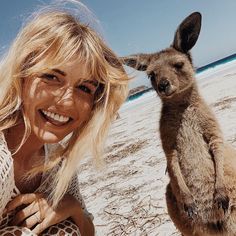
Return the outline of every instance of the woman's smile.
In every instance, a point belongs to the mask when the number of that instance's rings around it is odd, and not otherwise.
[[[39,110],[40,114],[42,115],[45,120],[53,124],[53,125],[60,126],[67,124],[71,119],[72,121],[72,118],[65,116],[61,115],[57,113],[52,112],[44,110]]]
[[[70,133],[79,128],[83,127],[89,119],[91,115],[94,103],[94,95],[97,88],[97,84],[96,81],[89,78],[89,74],[86,69],[85,65],[77,61],[73,61],[64,65],[59,68],[53,68],[33,78],[27,78],[24,83],[23,90],[24,109],[26,117],[29,119],[32,131],[42,143],[53,143],[58,142]]]

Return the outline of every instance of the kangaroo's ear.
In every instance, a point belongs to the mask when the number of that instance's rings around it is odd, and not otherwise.
[[[201,14],[198,12],[194,12],[186,18],[183,21],[179,26],[175,34],[174,41],[172,46],[179,51],[186,53],[194,46],[199,36],[201,27]]]
[[[136,55],[125,56],[127,57],[122,57],[120,58],[125,65],[132,67],[137,70],[142,71],[146,71],[147,68],[150,63],[151,59],[151,55],[149,54],[134,54]]]

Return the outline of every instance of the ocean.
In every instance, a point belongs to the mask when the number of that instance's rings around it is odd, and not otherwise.
[[[220,66],[233,61],[236,60],[236,54],[232,54],[232,55],[226,57],[213,62],[203,66],[196,69],[196,75],[198,76],[200,73],[205,72],[208,70],[213,69],[216,67]],[[129,102],[137,99],[144,96],[145,94],[149,93],[153,93],[154,91],[153,87],[148,89],[143,91],[141,91],[129,97],[128,98],[126,102]]]
[[[236,54],[232,54],[232,55],[226,57],[218,60],[216,61],[201,67],[197,68],[196,71],[197,74],[207,70],[223,64],[236,60]]]

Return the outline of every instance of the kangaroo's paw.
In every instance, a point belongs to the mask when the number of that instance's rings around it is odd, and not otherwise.
[[[221,189],[216,189],[214,197],[214,201],[219,210],[222,209],[224,212],[225,215],[229,208],[229,198],[227,194],[225,189],[223,188],[219,188]]]
[[[193,202],[191,203],[184,203],[183,208],[184,206],[184,210],[187,214],[189,218],[193,219],[197,214],[197,207],[195,203]]]

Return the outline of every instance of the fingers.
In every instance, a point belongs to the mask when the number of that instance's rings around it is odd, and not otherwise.
[[[33,202],[34,201],[39,198],[39,194],[35,194],[33,193],[31,194],[23,194],[19,195],[12,200],[12,201],[8,203],[6,207],[8,213],[9,212],[13,210],[19,206],[25,204],[29,204]]]
[[[37,235],[38,235],[44,231],[46,229],[52,225],[53,225],[57,222],[54,222],[52,217],[47,217],[49,218],[46,218],[40,223],[32,230],[34,234],[35,233]]]
[[[12,225],[18,225],[27,218],[35,213],[39,210],[38,204],[36,202],[32,202],[31,204],[18,212],[16,214],[13,218],[13,220],[11,222]]]
[[[34,214],[29,217],[23,222],[22,226],[25,227],[29,228],[30,229],[37,224],[42,222],[41,215],[40,217],[40,212],[38,212]]]
[[[34,228],[33,231],[34,233],[39,234],[52,225],[58,223],[67,218],[71,216],[70,206],[74,202],[66,201],[62,202],[62,206],[56,209],[53,209],[46,199],[43,194],[33,193],[31,194],[25,194],[19,195],[15,198],[8,204],[6,208],[8,212],[13,210],[20,206],[22,206],[20,210],[15,214],[12,221],[12,225],[24,226],[30,229]]]

